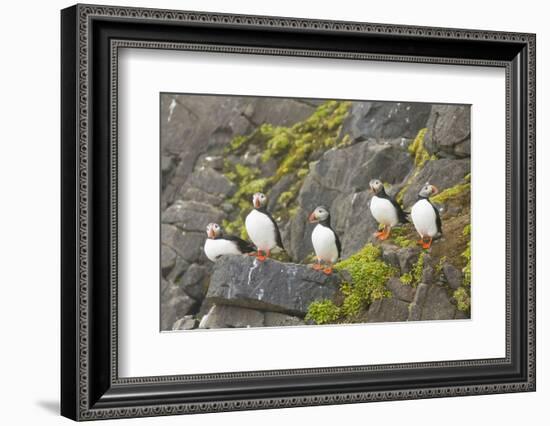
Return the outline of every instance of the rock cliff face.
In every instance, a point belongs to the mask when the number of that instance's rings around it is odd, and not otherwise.
[[[163,95],[161,102],[162,193],[161,198],[161,326],[163,330],[176,329],[271,326],[330,323],[468,318],[470,298],[469,241],[470,203],[470,112],[467,106],[372,102],[350,102],[211,96]],[[266,192],[269,202],[268,207],[279,224],[287,253],[261,264],[246,256],[231,256],[212,264],[203,253],[206,223],[217,222],[228,232],[246,237],[242,221],[250,209],[251,195],[257,191]],[[371,195],[367,185],[372,178],[380,178],[408,212],[416,199],[420,187],[428,181],[439,188],[440,194],[432,200],[439,207],[443,223],[443,236],[424,254],[415,243],[417,236],[411,223],[394,230],[389,240],[382,244],[371,237],[378,227],[369,210]],[[328,277],[303,265],[312,260],[311,228],[306,216],[321,203],[330,209],[333,226],[342,241],[342,260],[334,277]]]

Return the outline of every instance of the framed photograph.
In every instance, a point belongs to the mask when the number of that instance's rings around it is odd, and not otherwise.
[[[535,391],[535,35],[528,34],[85,5],[77,5],[61,11],[62,87],[62,368],[61,413],[74,420],[133,417],[529,391]]]

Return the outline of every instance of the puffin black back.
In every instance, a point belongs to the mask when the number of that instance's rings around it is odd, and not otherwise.
[[[470,105],[462,105],[339,99],[317,99],[164,93],[160,95],[161,215],[161,330],[199,330],[220,328],[302,326],[380,322],[408,322],[412,327],[417,321],[469,319],[472,287],[470,269]],[[422,299],[416,294],[430,294]]]

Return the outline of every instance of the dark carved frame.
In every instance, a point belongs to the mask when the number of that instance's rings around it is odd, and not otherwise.
[[[146,416],[422,398],[527,391],[535,391],[535,35],[530,34],[237,15],[86,5],[77,5],[61,11],[62,40],[62,271],[61,414],[76,420]],[[117,125],[118,49],[124,47],[228,52],[241,54],[290,55],[347,59],[504,67],[506,74],[506,241],[506,354],[505,358],[405,364],[376,365],[177,376],[118,378],[117,361]]]

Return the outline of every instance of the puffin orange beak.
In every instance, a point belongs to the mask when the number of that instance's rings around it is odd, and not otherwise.
[[[434,195],[438,193],[439,191],[439,189],[434,185],[432,185],[432,195]]]
[[[260,201],[258,197],[255,197],[253,201],[254,206],[255,208],[259,208],[260,206]]]
[[[309,215],[308,219],[310,223],[315,223],[317,220],[315,213],[316,212],[314,212]]]
[[[208,237],[208,238],[212,238],[214,237],[214,233],[213,229],[209,229],[207,233]]]

